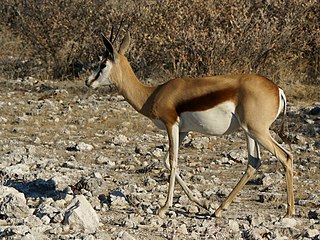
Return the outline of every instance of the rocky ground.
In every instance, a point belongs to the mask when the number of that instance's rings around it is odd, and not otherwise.
[[[181,175],[198,197],[212,200],[212,211],[207,212],[188,200],[180,186],[176,186],[173,207],[164,220],[155,214],[165,199],[168,185],[168,172],[164,167],[162,159],[168,147],[165,133],[157,130],[149,120],[138,114],[119,96],[104,89],[97,91],[88,90],[81,81],[50,82],[31,79],[25,80],[1,80],[0,105],[0,201],[0,239],[83,239],[87,240],[102,239],[303,239],[320,239],[320,174],[319,170],[320,142],[320,103],[289,104],[288,117],[292,151],[294,158],[294,181],[296,216],[292,218],[282,218],[286,211],[286,198],[285,181],[280,163],[268,153],[263,151],[263,164],[253,179],[247,184],[222,218],[211,217],[213,211],[226,196],[240,178],[246,167],[246,146],[242,132],[222,137],[210,137],[191,133],[181,147],[179,161]]]

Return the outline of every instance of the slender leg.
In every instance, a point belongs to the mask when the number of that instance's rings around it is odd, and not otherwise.
[[[222,213],[223,210],[228,208],[228,207],[239,192],[248,181],[252,177],[254,173],[260,166],[261,165],[260,156],[259,146],[255,140],[248,135],[247,136],[248,160],[248,165],[245,173],[232,191],[215,212],[214,215],[217,217],[221,217]]]
[[[286,216],[291,216],[295,213],[294,204],[293,182],[293,158],[290,152],[289,152],[279,145],[271,136],[269,132],[265,134],[256,134],[257,138],[257,139],[262,146],[263,146],[275,156],[281,163],[284,168],[285,172],[287,189],[287,203],[288,205],[287,212]]]
[[[187,195],[189,199],[205,209],[209,210],[210,205],[209,201],[205,199],[203,200],[199,200],[188,187],[181,177],[180,178],[178,167],[176,170],[175,176],[177,181],[180,185],[184,191]],[[166,168],[170,170],[169,157],[169,152],[167,152],[164,158],[164,160]],[[180,146],[182,142],[187,135],[189,133],[185,132],[180,132],[179,135],[179,146]]]
[[[163,218],[168,208],[172,206],[173,198],[174,187],[176,172],[178,155],[179,141],[179,127],[178,123],[173,124],[175,125],[169,125],[168,124],[167,129],[169,140],[169,154],[170,170],[170,174],[169,187],[166,202],[164,206],[159,210],[159,216]]]

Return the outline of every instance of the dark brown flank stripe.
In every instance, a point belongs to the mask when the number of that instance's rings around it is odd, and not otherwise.
[[[222,103],[229,100],[234,101],[236,96],[236,90],[232,88],[228,88],[230,89],[225,89],[213,92],[197,97],[189,99],[187,99],[177,104],[176,110],[179,116],[180,116],[181,113],[189,111],[189,112],[200,111],[204,111],[214,107],[221,103]]]

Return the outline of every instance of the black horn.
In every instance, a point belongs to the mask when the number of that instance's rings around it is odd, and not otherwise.
[[[121,19],[120,25],[115,36],[114,40],[111,42],[114,43],[117,39],[118,37],[124,21],[125,20]]]

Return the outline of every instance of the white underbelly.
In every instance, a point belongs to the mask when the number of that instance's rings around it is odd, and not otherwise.
[[[239,123],[235,115],[235,106],[233,102],[226,102],[216,106],[213,108],[204,111],[192,112],[185,112],[181,113],[180,118],[180,132],[187,132],[192,131],[212,135],[221,135],[230,133],[234,131],[239,128]]]

